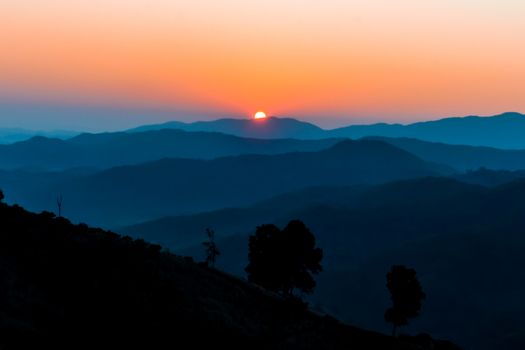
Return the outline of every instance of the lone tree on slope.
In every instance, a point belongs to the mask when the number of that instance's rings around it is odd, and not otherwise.
[[[57,197],[56,201],[58,209],[58,217],[62,217],[62,210],[63,198],[62,194],[59,194]]]
[[[397,328],[408,324],[408,319],[419,316],[422,301],[426,296],[417,278],[415,270],[401,265],[392,266],[391,271],[387,273],[386,277],[387,281],[387,287],[391,293],[392,307],[386,310],[385,315],[385,321],[393,324],[393,329],[392,333],[394,337],[396,336]]]
[[[323,256],[323,251],[316,247],[315,237],[302,221],[293,220],[282,230],[275,226],[270,224],[257,227],[256,234],[249,237],[249,263],[245,270],[248,275],[248,280],[267,289],[278,293],[286,297],[292,297],[296,289],[304,293],[312,293],[317,283],[312,276],[322,271],[321,261]]]
[[[220,254],[220,252],[215,242],[215,232],[211,229],[209,228],[205,230],[208,237],[208,240],[202,243],[205,247],[206,257],[206,265],[214,267],[215,265],[216,259]]]

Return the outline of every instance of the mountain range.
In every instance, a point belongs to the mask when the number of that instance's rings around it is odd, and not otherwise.
[[[29,140],[7,145],[0,145],[0,169],[22,169],[52,171],[58,171],[79,168],[97,170],[126,165],[132,165],[154,161],[164,158],[178,158],[209,159],[247,154],[279,154],[293,152],[302,152],[319,151],[333,146],[345,138],[333,138],[305,140],[293,139],[262,139],[246,138],[215,132],[187,131],[172,129],[160,129],[140,132],[125,132],[94,134],[82,134],[66,140],[41,137],[35,137]],[[447,165],[458,171],[474,170],[482,167],[497,170],[516,170],[525,169],[525,150],[511,150],[480,146],[453,145],[408,138],[396,138],[371,136],[364,139],[383,141],[417,156],[427,161]]]
[[[226,133],[242,137],[315,139],[324,138],[349,138],[356,139],[369,136],[380,136],[396,138],[404,137],[433,142],[439,142],[460,145],[483,146],[507,149],[525,149],[525,116],[519,113],[509,112],[489,117],[483,117],[473,116],[448,118],[432,121],[419,122],[405,125],[380,123],[368,125],[353,125],[329,130],[325,130],[312,124],[288,118],[277,118],[273,117],[262,120],[232,119],[222,119],[214,121],[188,123],[176,122],[139,127],[129,131],[139,131],[165,129],[179,129],[189,131],[209,131]]]
[[[95,173],[11,171],[0,171],[0,182],[11,201],[22,204],[32,210],[54,210],[57,195],[62,194],[65,199],[64,211],[74,220],[112,227],[169,215],[195,212],[249,204],[283,193],[310,186],[325,185],[376,184],[399,179],[453,173],[449,167],[424,161],[409,153],[382,141],[364,140],[357,141],[345,140],[327,149],[315,152],[296,152],[272,155],[246,155],[208,160],[173,158],[135,165],[117,167]]]
[[[125,165],[129,165],[158,160],[164,158],[178,158],[211,159],[219,157],[247,154],[275,154],[299,151],[316,151],[328,148],[341,141],[341,139],[302,140],[284,139],[271,140],[243,138],[215,132],[188,132],[180,130],[162,129],[161,130],[132,133],[123,132],[94,134],[84,134],[65,140],[41,137],[35,137],[29,140],[7,145],[0,145],[0,169],[16,169],[21,168],[43,170],[62,170],[77,167],[89,167],[101,169]]]
[[[10,328],[33,338],[71,324],[67,331],[78,332],[77,323],[90,328],[81,318],[67,319],[65,309],[73,307],[72,315],[86,315],[105,332],[115,323],[128,328],[138,321],[151,335],[163,337],[154,327],[186,327],[181,320],[197,314],[187,328],[220,335],[272,334],[269,348],[290,348],[282,336],[297,343],[313,330],[312,345],[325,341],[327,335],[350,329],[322,315],[331,314],[348,323],[387,333],[383,312],[390,303],[383,276],[393,264],[404,264],[416,269],[427,297],[420,317],[403,330],[421,331],[454,341],[468,349],[524,349],[525,343],[522,298],[525,288],[519,267],[524,265],[525,195],[525,117],[517,112],[494,116],[454,118],[405,125],[393,124],[358,125],[328,130],[294,119],[273,117],[261,120],[226,119],[192,123],[171,122],[124,131],[93,134],[39,136],[0,146],[0,187],[13,207],[0,203],[0,221],[10,225],[0,236],[0,344]],[[247,238],[261,224],[285,225],[294,218],[305,222],[324,251],[323,268],[315,293],[307,299],[317,313],[276,325],[287,330],[261,334],[272,317],[286,317],[274,310],[271,317],[262,311],[276,299],[265,299],[268,293],[242,282],[247,261]],[[229,273],[204,268],[191,260],[202,260],[206,229],[214,230],[221,253],[217,267]],[[108,228],[132,236],[136,240],[53,217],[59,211],[70,220]],[[371,347],[391,338],[354,329],[356,337],[364,336]],[[105,308],[121,312],[108,314],[107,323],[95,316]],[[84,301],[83,289],[96,292],[95,302]],[[162,278],[151,278],[152,266],[162,266]],[[413,347],[414,337],[400,349],[426,349],[424,345]],[[358,348],[364,343],[351,338],[346,345]],[[191,259],[162,252],[159,245]],[[136,314],[125,306],[130,303],[138,307]],[[72,286],[66,282],[80,270]],[[42,214],[30,214],[15,203],[28,209]],[[261,309],[246,306],[261,302]],[[168,304],[167,314],[158,311]],[[183,301],[171,303],[173,295]],[[172,324],[162,317],[176,319]],[[243,344],[253,349],[254,342]]]
[[[285,118],[267,117],[269,118],[259,120],[243,119],[221,119],[213,121],[201,121],[190,123],[186,123],[175,121],[160,124],[143,126],[129,130],[127,132],[139,132],[166,129],[178,129],[188,131],[195,131],[218,132],[229,134],[241,137],[266,139],[283,138],[308,139],[324,138],[324,130],[313,124],[290,118]]]
[[[407,124],[393,124],[381,123],[365,125],[352,125],[331,129],[324,129],[316,125],[295,119],[271,117],[259,120],[227,118],[210,121],[200,121],[188,123],[176,121],[172,121],[164,123],[140,126],[126,131],[132,133],[170,129],[181,130],[192,132],[217,132],[245,138],[270,139],[303,139],[348,138],[357,139],[370,136],[376,136],[394,138],[413,138],[425,141],[444,143],[458,145],[483,146],[506,149],[525,149],[525,141],[522,136],[525,132],[525,115],[514,112],[508,112],[502,114],[486,117],[473,116],[448,118]],[[12,143],[29,139],[35,136],[64,139],[73,137],[81,133],[67,131],[45,132],[20,129],[6,129],[0,129],[0,144]]]

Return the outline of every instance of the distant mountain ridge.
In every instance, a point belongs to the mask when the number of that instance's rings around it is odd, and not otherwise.
[[[24,141],[32,138],[38,136],[40,136],[52,138],[65,139],[73,137],[79,134],[79,132],[62,130],[50,131],[38,131],[19,128],[0,128],[0,145],[5,144],[9,144]]]
[[[427,162],[407,152],[381,141],[365,140],[356,141],[346,140],[324,150],[313,152],[296,152],[272,155],[245,155],[205,160],[176,158],[113,168],[93,174],[83,175],[67,172],[49,173],[0,171],[0,182],[9,198],[33,210],[54,209],[54,198],[61,192],[68,201],[64,208],[73,219],[96,224],[109,226],[137,222],[179,213],[189,213],[248,204],[279,194],[306,187],[321,185],[343,185],[384,183],[393,180],[453,173],[452,168]]]
[[[380,136],[398,138],[403,137],[414,138],[426,141],[460,145],[483,146],[507,149],[525,149],[525,115],[514,112],[509,112],[489,117],[472,116],[447,118],[431,121],[426,121],[403,125],[382,123],[367,125],[351,125],[330,130],[326,130],[312,124],[289,118],[279,118],[273,117],[266,120],[232,119],[222,119],[211,121],[189,123],[175,122],[170,122],[163,124],[144,126],[129,130],[131,132],[169,128],[191,131],[212,131],[221,132],[243,137],[315,139],[332,137],[357,139],[369,136]]]
[[[508,149],[525,149],[525,115],[514,112],[510,112],[488,117],[473,116],[448,118],[432,121],[420,122],[406,125],[396,124],[355,125],[331,130],[328,134],[332,137],[342,137],[359,138],[368,136],[403,137],[415,138],[419,140],[459,145],[484,146]]]
[[[210,159],[227,156],[234,156],[244,154],[275,154],[299,151],[316,151],[331,147],[342,139],[295,140],[291,139],[264,139],[244,138],[216,132],[190,132],[172,129],[161,129],[134,133],[121,132],[94,134],[82,134],[66,140],[53,139],[42,137],[35,137],[27,141],[6,145],[0,145],[0,168],[6,169],[27,168],[31,169],[60,170],[77,167],[93,167],[102,169],[118,166],[135,164],[167,158],[179,158]]]
[[[230,118],[211,121],[199,121],[191,123],[186,123],[175,121],[162,124],[143,126],[128,130],[128,132],[138,132],[163,129],[178,129],[188,131],[196,131],[219,132],[242,137],[266,139],[271,138],[315,139],[324,137],[324,130],[313,124],[290,118],[283,118],[269,117],[261,120],[243,119],[234,119]]]
[[[161,129],[141,132],[123,132],[92,134],[82,134],[66,140],[52,139],[38,136],[26,141],[0,146],[0,169],[25,169],[58,171],[77,168],[105,169],[117,166],[138,164],[168,158],[211,159],[221,157],[248,154],[279,154],[293,152],[302,152],[319,151],[331,147],[347,138],[327,138],[303,140],[293,139],[267,139],[245,138],[217,132],[187,131],[172,129]],[[396,138],[372,136],[363,138],[385,142],[411,153],[426,161],[447,165],[459,171],[474,170],[480,168],[515,171],[525,169],[525,150],[508,150],[489,147],[453,145],[408,138]]]
[[[370,136],[363,139],[378,140],[386,142],[402,149],[428,161],[449,165],[460,171],[471,170],[481,168],[487,168],[497,170],[520,170],[525,169],[525,150],[500,149],[482,146],[475,146],[455,145],[438,142],[423,141],[411,138],[397,138]]]

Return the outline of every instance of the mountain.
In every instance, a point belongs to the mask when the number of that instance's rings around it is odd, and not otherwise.
[[[510,112],[488,117],[469,116],[465,117],[446,118],[433,121],[419,122],[405,125],[383,123],[368,125],[352,125],[330,130],[324,130],[312,124],[288,118],[278,118],[274,117],[256,121],[247,119],[221,119],[214,121],[188,123],[174,122],[145,126],[130,130],[131,132],[139,131],[165,129],[179,129],[189,131],[208,131],[225,133],[243,137],[268,138],[287,138],[308,139],[331,138],[346,138],[357,139],[370,136],[379,136],[393,138],[413,138],[425,141],[436,142],[458,145],[481,146],[505,149],[525,149],[525,116],[519,113]]]
[[[63,131],[59,130],[55,131],[36,131],[18,128],[0,128],[0,144],[9,144],[24,141],[37,136],[47,137],[52,138],[65,139],[76,136],[80,133],[71,131]]]
[[[458,118],[447,118],[434,121],[420,122],[406,125],[394,124],[355,125],[332,130],[327,133],[331,137],[347,137],[356,139],[368,136],[381,136],[395,138],[405,137],[434,142],[440,142],[450,144],[478,146],[485,146],[506,149],[525,149],[525,116],[519,113],[506,113],[490,117],[473,116]]]
[[[189,132],[168,129],[164,130],[130,133],[121,132],[115,133],[89,134],[82,134],[67,140],[52,139],[41,137],[35,137],[26,141],[8,145],[0,145],[0,168],[6,169],[27,168],[31,169],[60,170],[76,167],[85,167],[108,168],[123,165],[137,164],[167,158],[186,158],[205,159],[244,154],[274,154],[298,151],[316,151],[328,148],[341,141],[340,139],[305,140],[279,139],[271,140],[242,138],[226,134],[205,132]]]
[[[310,301],[319,309],[327,311],[348,322],[363,325],[376,330],[387,331],[382,315],[389,301],[385,286],[384,275],[393,264],[406,264],[417,269],[427,296],[420,319],[413,322],[409,329],[422,329],[450,339],[466,348],[479,349],[500,349],[503,344],[515,344],[508,349],[521,349],[525,343],[520,333],[525,325],[522,316],[524,311],[519,300],[525,292],[525,281],[515,267],[523,264],[525,220],[525,179],[513,181],[500,186],[488,187],[469,184],[446,178],[423,178],[373,186],[313,188],[277,197],[250,207],[218,211],[192,215],[166,218],[119,230],[135,237],[146,237],[175,251],[203,260],[203,249],[199,242],[205,239],[205,229],[209,227],[214,229],[218,237],[217,243],[222,253],[217,263],[219,267],[243,277],[247,260],[247,239],[259,224],[272,223],[282,227],[291,219],[301,219],[315,233],[318,244],[324,251],[324,274],[318,278],[318,291]],[[323,197],[315,197],[315,193],[324,193]]]
[[[348,140],[339,143],[328,149],[315,152],[299,152],[271,155],[246,155],[208,160],[182,159],[167,159],[138,165],[118,167],[88,175],[69,173],[12,172],[6,171],[0,172],[0,182],[11,200],[22,204],[32,210],[55,210],[55,197],[61,193],[65,199],[64,210],[75,220],[103,225],[123,225],[175,214],[191,213],[228,207],[248,205],[279,194],[311,186],[328,185],[376,184],[400,179],[450,173],[449,168],[424,161],[387,143],[367,140],[355,141]]]
[[[449,342],[435,341],[427,336],[395,338],[345,325],[330,316],[316,314],[247,282],[221,272],[195,264],[192,260],[164,252],[160,246],[83,225],[72,225],[66,218],[57,218],[51,213],[32,214],[17,206],[8,206],[0,202],[1,229],[0,234],[0,345],[2,349],[47,348],[89,348],[110,346],[136,348],[137,344],[146,344],[149,349],[164,349],[169,343],[184,347],[207,348],[239,347],[254,349],[306,349],[325,348],[334,349],[453,350],[458,348]]]
[[[324,138],[325,134],[324,130],[312,124],[289,118],[283,118],[269,117],[267,118],[258,120],[246,119],[222,119],[211,121],[202,121],[190,123],[184,123],[175,121],[162,124],[142,126],[134,129],[128,130],[130,132],[139,132],[163,129],[178,129],[188,131],[196,131],[219,132],[243,137],[264,139],[273,138],[315,139],[318,138]]]
[[[384,141],[413,154],[427,161],[448,165],[460,171],[471,170],[481,168],[485,168],[499,170],[520,170],[525,169],[525,150],[506,150],[489,147],[475,146],[453,145],[441,143],[424,141],[408,138],[368,137],[367,137],[367,139]]]
[[[452,177],[462,182],[480,185],[490,187],[502,185],[507,183],[516,181],[525,178],[525,170],[509,171],[503,170],[495,171],[483,168],[479,168],[481,169],[453,175]]]
[[[95,134],[84,134],[65,140],[36,137],[26,141],[8,145],[0,145],[0,168],[5,169],[63,170],[74,168],[92,168],[105,169],[117,166],[138,164],[165,158],[184,158],[205,159],[246,154],[276,154],[300,151],[319,151],[330,147],[343,140],[335,138],[312,140],[282,139],[257,139],[245,138],[214,132],[190,132],[172,129],[128,133],[124,132]],[[445,164],[460,171],[482,168],[509,170],[525,169],[525,150],[505,150],[487,147],[464,146],[422,141],[408,138],[390,138],[373,136],[366,139],[386,142],[430,162]]]

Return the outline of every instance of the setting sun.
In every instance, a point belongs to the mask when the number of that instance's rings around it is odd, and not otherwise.
[[[256,114],[255,112],[254,119],[263,119],[267,117],[266,113],[262,112],[263,111],[258,111]]]

